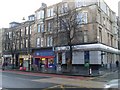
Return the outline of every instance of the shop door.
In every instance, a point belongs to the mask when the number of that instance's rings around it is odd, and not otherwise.
[[[37,65],[39,65],[39,62],[40,58],[35,58],[35,62],[33,62]]]

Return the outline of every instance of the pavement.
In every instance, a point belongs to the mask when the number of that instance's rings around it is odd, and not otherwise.
[[[113,79],[119,79],[120,78],[120,74],[119,70],[117,70],[115,71],[106,73],[98,77],[91,78],[92,81],[107,82]]]

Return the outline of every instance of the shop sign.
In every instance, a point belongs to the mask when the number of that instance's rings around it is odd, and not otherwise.
[[[54,52],[51,50],[40,50],[42,51],[37,51],[33,54],[36,56],[54,56]]]
[[[29,59],[29,55],[20,55],[19,58],[23,58],[24,60],[28,60]]]
[[[12,57],[12,55],[3,55],[3,57]]]

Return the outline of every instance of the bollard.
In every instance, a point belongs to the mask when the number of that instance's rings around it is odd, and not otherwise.
[[[92,73],[92,69],[90,67],[89,71],[89,75],[93,74]]]

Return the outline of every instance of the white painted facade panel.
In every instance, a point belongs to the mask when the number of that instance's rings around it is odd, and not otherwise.
[[[66,57],[65,59],[65,53],[62,53],[62,64],[66,64],[66,59],[65,61]]]
[[[103,55],[103,64],[107,64],[107,55],[105,55],[107,54]]]
[[[84,64],[84,52],[80,52],[76,51],[73,53],[73,59],[72,64]]]
[[[58,64],[58,54],[57,52],[56,61]]]
[[[101,51],[90,51],[90,64],[101,64]]]

